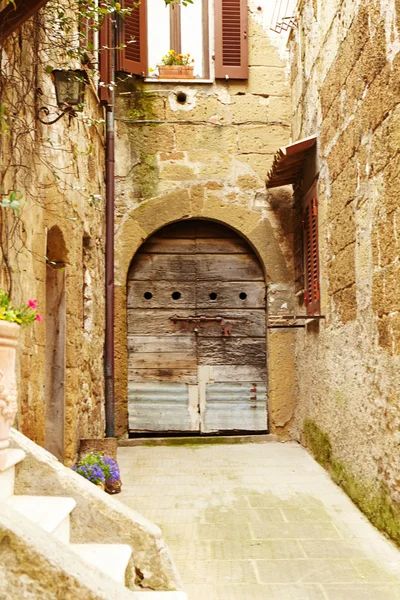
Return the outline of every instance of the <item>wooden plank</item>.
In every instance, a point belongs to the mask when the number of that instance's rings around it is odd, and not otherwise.
[[[213,221],[195,220],[185,220],[167,226],[160,230],[156,235],[166,238],[211,238],[215,237],[222,238],[234,238],[239,237],[237,233],[228,227]]]
[[[218,282],[197,282],[196,288],[197,290],[197,309],[214,307],[216,310],[228,308],[261,308],[265,307],[265,300],[266,292],[264,280],[254,282],[228,282],[224,283]]]
[[[137,254],[128,274],[128,280],[142,280],[151,281],[164,280],[191,281],[195,279],[196,269],[196,256],[192,255],[179,255],[167,254],[163,255],[143,254]]]
[[[265,339],[259,338],[200,338],[198,341],[198,365],[242,365],[265,366],[266,362],[266,343]]]
[[[197,368],[187,369],[171,369],[161,368],[157,369],[149,368],[129,368],[128,373],[129,382],[145,383],[146,382],[160,382],[183,383],[194,385],[197,385]]]
[[[205,254],[197,256],[196,267],[196,276],[198,281],[264,281],[263,273],[258,260],[255,255],[244,254],[222,255]]]
[[[198,337],[217,337],[221,335],[221,324],[216,322],[192,323],[181,321],[174,323],[169,319],[173,314],[170,309],[154,309],[150,310],[140,309],[129,309],[127,315],[129,335],[168,335],[176,337],[186,333],[193,333],[195,326],[199,330]],[[266,330],[266,314],[264,309],[246,310],[233,309],[229,310],[202,309],[198,311],[182,309],[176,312],[179,316],[186,317],[197,314],[213,317],[219,314],[231,319],[232,328],[231,337],[264,337]]]
[[[129,354],[128,363],[128,368],[148,368],[179,369],[183,368],[185,369],[197,366],[197,360],[195,356],[191,356],[186,352],[176,352],[165,353],[161,352],[147,353],[149,352],[141,353],[138,352]]]
[[[261,382],[265,383],[266,379],[266,366],[262,367],[250,365],[225,365],[221,366],[217,366],[213,367],[213,380],[215,383],[232,382]]]
[[[145,308],[149,309],[160,308],[172,308],[171,314],[176,310],[194,307],[196,302],[196,289],[193,282],[174,281],[128,281],[128,292],[127,305],[128,309],[133,308]],[[176,297],[179,292],[180,298]],[[151,293],[151,298],[148,297]]]
[[[140,253],[182,254],[209,253],[224,254],[242,253],[254,254],[243,238],[194,238],[190,239],[170,238],[166,239],[160,236],[152,236],[139,250]]]
[[[193,334],[189,336],[148,336],[128,335],[128,352],[149,353],[168,353],[187,352],[189,356],[196,357],[196,340]]]

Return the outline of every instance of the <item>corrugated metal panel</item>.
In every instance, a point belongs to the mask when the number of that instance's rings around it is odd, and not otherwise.
[[[143,431],[191,431],[199,429],[198,401],[197,387],[183,383],[173,383],[156,382],[152,383],[138,383],[129,385],[128,392],[129,429]]]
[[[216,431],[238,430],[243,431],[267,431],[267,393],[265,383],[233,383],[206,383],[206,403],[202,417],[202,431],[206,433]]]

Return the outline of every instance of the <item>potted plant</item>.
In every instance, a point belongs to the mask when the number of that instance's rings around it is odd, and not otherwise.
[[[99,452],[88,452],[71,468],[86,479],[111,494],[119,493],[121,489],[120,471],[117,462],[109,456],[106,456]]]
[[[17,411],[17,391],[15,371],[15,366],[16,350],[18,343],[18,339],[21,326],[25,326],[35,321],[41,322],[42,318],[37,312],[37,300],[29,300],[28,303],[18,306],[13,305],[8,295],[5,291],[0,289],[0,469],[2,460],[5,460],[5,454],[9,444],[9,433]]]
[[[163,79],[194,79],[194,65],[193,67],[194,59],[190,58],[190,54],[181,54],[177,53],[173,50],[170,50],[166,55],[162,57],[162,63],[158,65],[159,77]]]

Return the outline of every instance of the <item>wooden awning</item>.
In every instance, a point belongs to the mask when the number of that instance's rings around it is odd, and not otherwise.
[[[306,156],[308,150],[316,144],[317,136],[312,136],[298,141],[283,148],[279,149],[275,155],[272,167],[268,173],[266,179],[266,188],[272,188],[292,184],[302,178],[303,166]]]

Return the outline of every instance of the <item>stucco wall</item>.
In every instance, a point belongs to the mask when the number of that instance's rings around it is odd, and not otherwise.
[[[3,268],[0,275],[0,286],[8,288],[11,279],[13,300],[17,303],[37,298],[39,313],[46,315],[46,258],[65,263],[66,289],[65,456],[67,462],[74,459],[80,437],[102,436],[104,431],[104,406],[102,349],[104,341],[104,139],[103,110],[90,86],[86,87],[84,112],[76,117],[65,117],[53,125],[41,125],[35,113],[40,106],[56,106],[53,83],[43,68],[47,65],[58,67],[60,56],[53,56],[44,50],[41,39],[44,15],[40,15],[29,21],[15,34],[8,39],[1,51],[2,69],[9,74],[2,82],[2,99],[7,117],[6,126],[0,137],[2,158],[0,171],[2,198],[7,198],[14,189],[23,200],[19,215],[13,215],[10,208],[1,208],[3,265],[5,260],[9,261],[10,270]],[[19,405],[18,426],[22,432],[41,445],[45,443],[46,318],[42,324],[37,323],[21,331],[21,348],[19,356]],[[48,257],[47,234],[54,225],[58,240]],[[48,119],[54,118],[57,111],[53,109]]]
[[[321,265],[322,313],[326,315],[326,321],[298,336],[296,363],[298,392],[297,435],[311,446],[323,463],[330,467],[334,476],[377,524],[399,541],[400,537],[400,517],[397,504],[400,500],[399,479],[400,465],[399,444],[400,411],[399,406],[400,363],[398,231],[399,189],[400,41],[399,35],[400,3],[389,0],[350,1],[306,0],[301,4],[298,30],[291,37],[293,121],[294,140],[318,133],[319,185],[319,234]]]
[[[126,433],[127,423],[126,277],[130,262],[141,243],[155,231],[168,223],[185,218],[213,219],[225,223],[244,235],[259,255],[269,284],[268,297],[271,312],[275,312],[285,304],[289,307],[293,299],[292,244],[292,199],[290,190],[266,194],[264,180],[275,151],[290,141],[290,100],[287,62],[280,42],[272,38],[267,25],[269,6],[249,3],[249,77],[247,81],[230,81],[205,84],[190,82],[177,84],[153,82],[139,82],[128,77],[117,101],[116,188],[117,215],[116,220],[116,383],[117,431],[120,436]],[[290,350],[294,334],[280,330],[270,334],[268,344],[271,430],[287,439],[293,412],[293,354]],[[184,104],[179,104],[177,95],[181,91],[188,97]]]

